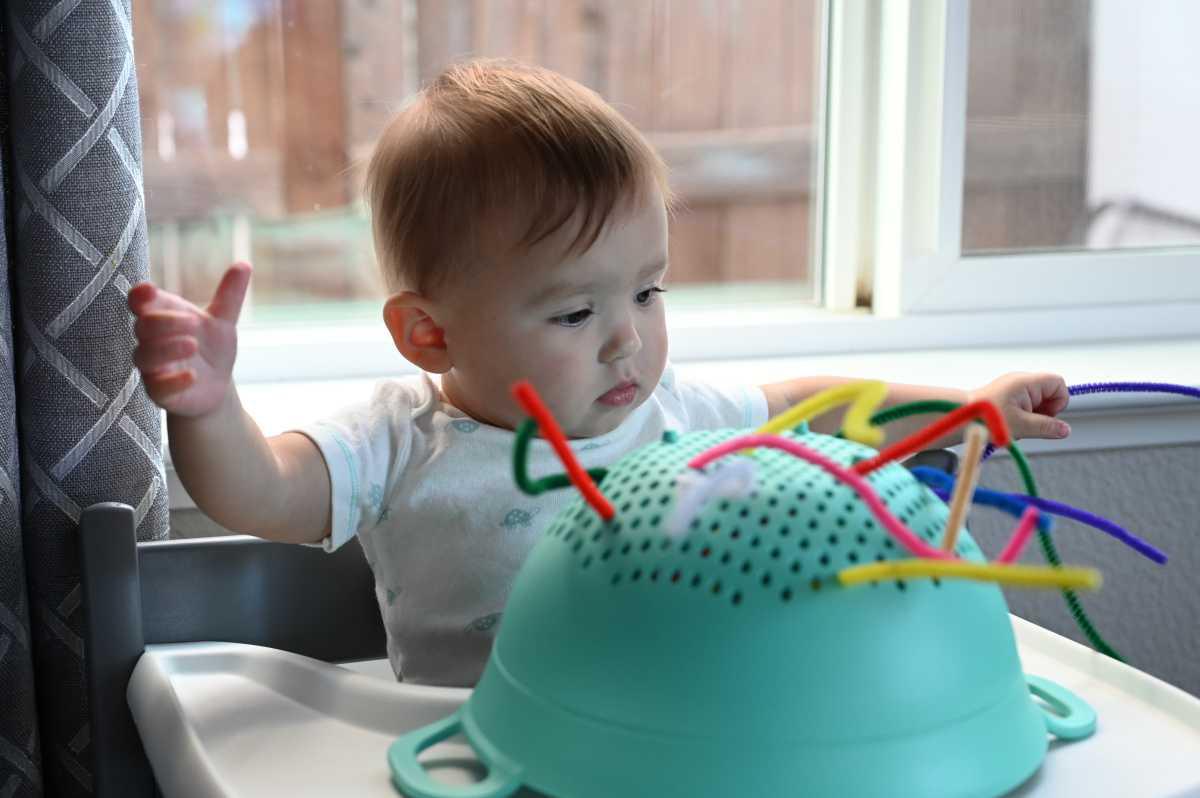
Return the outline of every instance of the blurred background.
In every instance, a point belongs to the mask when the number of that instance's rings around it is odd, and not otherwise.
[[[376,137],[395,108],[449,62],[472,56],[504,56],[544,64],[594,88],[644,131],[665,157],[685,207],[672,222],[672,301],[816,302],[822,274],[814,245],[824,111],[822,2],[815,0],[218,0],[133,0],[152,270],[156,282],[197,302],[206,302],[228,262],[248,258],[256,269],[246,321],[267,322],[375,317],[382,290],[373,264],[368,222],[360,197],[363,167]],[[1200,5],[1174,0],[991,0],[972,4],[963,226],[964,253],[1176,245],[1200,242],[1200,174],[1187,133],[1200,123],[1194,56],[1182,35],[1200,28]]]

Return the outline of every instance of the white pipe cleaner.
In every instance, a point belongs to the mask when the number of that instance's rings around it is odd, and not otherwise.
[[[665,534],[672,538],[680,538],[685,536],[692,522],[711,498],[746,498],[754,488],[756,474],[756,465],[751,459],[743,457],[731,457],[723,459],[719,466],[708,472],[695,469],[686,469],[677,479],[677,496],[675,505],[663,528]]]

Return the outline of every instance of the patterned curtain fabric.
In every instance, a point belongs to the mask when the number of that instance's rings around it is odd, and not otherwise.
[[[7,0],[4,36],[8,130],[6,135],[7,289],[0,308],[11,308],[10,337],[0,343],[0,467],[0,674],[0,796],[87,795],[92,792],[79,563],[75,533],[81,510],[96,501],[122,501],[136,508],[139,539],[166,538],[168,521],[159,414],[147,397],[130,362],[133,340],[125,299],[129,286],[149,276],[130,0]]]

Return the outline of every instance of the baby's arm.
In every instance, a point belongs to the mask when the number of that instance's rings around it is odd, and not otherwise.
[[[129,307],[136,317],[135,331],[138,341],[133,357],[152,400],[167,411],[168,437],[174,466],[185,488],[207,516],[230,530],[287,542],[318,542],[330,532],[330,486],[322,455],[306,436],[292,432],[267,439],[240,403],[231,375],[236,353],[236,323],[250,278],[250,266],[236,263],[226,272],[207,310],[147,283],[138,284],[129,292]]]
[[[1033,437],[1055,439],[1066,438],[1070,431],[1068,425],[1054,417],[1068,405],[1069,397],[1065,381],[1058,375],[1015,373],[1005,375],[974,391],[893,383],[888,384],[887,398],[880,409],[916,401],[941,400],[961,404],[981,400],[990,400],[1001,410],[1013,436],[1018,439]],[[836,377],[809,377],[760,386],[767,398],[769,414],[773,416],[821,391],[853,380]],[[931,419],[929,415],[917,415],[888,424],[888,440],[896,441],[928,425]],[[822,415],[809,424],[814,431],[833,434],[840,428],[844,414],[840,411]],[[935,441],[931,446],[947,446],[962,442],[962,430]]]

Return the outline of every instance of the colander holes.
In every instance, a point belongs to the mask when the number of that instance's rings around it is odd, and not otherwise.
[[[868,529],[875,529],[875,523],[873,519],[866,519],[864,522],[864,527]]]
[[[907,584],[902,580],[896,580],[896,586],[898,590],[903,591],[907,590]]]
[[[794,560],[790,565],[789,570],[794,574],[799,573],[801,569],[801,564],[798,560]]]
[[[638,493],[641,489],[641,485],[635,483],[629,490],[631,494]]]
[[[764,573],[761,579],[761,584],[765,587],[769,587],[772,581],[771,573],[767,572],[768,573]]]
[[[793,592],[791,588],[785,588],[781,593],[781,599],[785,602],[790,602],[793,597]]]
[[[814,577],[810,582],[810,586],[811,590],[815,592],[820,590],[822,586],[822,582],[820,578]]]
[[[746,573],[747,574],[751,572],[753,566],[751,562],[747,560],[742,564],[741,569],[742,573]]]
[[[837,527],[842,528],[846,527],[846,522],[844,518],[838,517],[835,521]]]
[[[755,535],[750,539],[749,544],[752,548],[757,548],[761,544],[761,540],[759,536]]]
[[[578,540],[573,544],[572,548],[574,552],[578,552],[581,548],[583,544],[583,540]]]
[[[770,550],[770,557],[773,559],[777,559],[780,557],[781,553],[780,549],[777,547],[775,547]]]
[[[840,540],[836,534],[830,534],[828,537],[828,544],[836,546]]]
[[[810,547],[810,543],[808,537],[802,537],[799,542],[799,549],[806,550]]]
[[[639,528],[641,524],[641,518],[634,518],[630,523],[630,528],[635,529]]]
[[[720,559],[720,563],[727,565],[732,559],[731,555],[728,551],[723,553]]]
[[[699,587],[702,582],[702,577],[698,574],[693,576],[690,582],[691,587],[695,588]]]
[[[854,503],[848,503],[844,505],[844,511],[848,513],[853,513],[855,509]]]
[[[643,509],[649,506],[652,500],[650,497],[644,497],[639,503],[639,507]]]
[[[632,543],[626,542],[621,548],[621,555],[628,555],[632,547]]]
[[[827,508],[826,504],[822,502],[818,502],[816,506],[817,513],[824,513]]]
[[[703,558],[708,558],[711,554],[711,548],[706,546],[700,552],[700,556]]]
[[[769,516],[764,515],[760,517],[760,526],[766,527],[770,522]]]
[[[651,542],[648,538],[642,541],[642,542],[639,548],[643,552],[647,551],[651,547]]]
[[[621,580],[621,574],[618,572],[612,576],[610,584],[613,586],[615,586],[619,584]]]
[[[856,541],[861,545],[866,545],[867,541],[866,535],[860,533],[856,537]]]
[[[895,544],[891,538],[886,538],[884,541],[884,546],[889,549],[895,549]]]
[[[819,527],[819,523],[817,519],[810,519],[808,522],[808,528],[811,530],[815,530]]]
[[[819,562],[822,567],[827,567],[830,563],[830,556],[826,553],[822,553],[819,559]]]
[[[680,548],[681,552],[686,553],[690,551],[691,547],[691,541],[686,540],[681,543]]]
[[[824,494],[827,499],[832,499],[835,495],[833,490],[829,489],[827,489]]]
[[[731,532],[731,538],[735,540],[739,539],[741,536],[741,531],[735,528]]]
[[[713,585],[711,589],[713,594],[718,596],[722,591],[722,584],[720,581],[716,581]]]
[[[733,605],[740,605],[742,599],[742,595],[740,591],[735,591],[731,597],[731,601]]]
[[[775,497],[770,497],[767,501],[768,506],[773,507],[778,506],[778,499]]]
[[[593,558],[590,554],[584,557],[581,563],[581,568],[587,568],[591,563]]]
[[[726,501],[722,501],[719,505],[719,511],[727,511],[730,507],[730,502]]]
[[[749,508],[743,508],[738,513],[739,517],[744,518],[748,517],[749,513]]]
[[[661,516],[656,514],[652,516],[649,520],[649,525],[653,527],[657,527],[661,520]],[[668,496],[663,498],[669,501]]]
[[[668,493],[664,495],[659,498],[659,503],[662,507],[668,505],[671,501],[671,497]]]
[[[710,531],[715,534],[719,532],[720,528],[719,522],[713,522],[710,526]]]
[[[611,557],[612,552],[612,548],[606,548],[601,555],[601,560],[606,561]]]
[[[659,569],[655,568],[650,573],[649,577],[652,582],[657,582],[660,573]]]
[[[626,502],[621,505],[620,509],[622,513],[628,513],[632,508],[632,502]]]
[[[805,502],[807,499],[807,494],[803,492],[798,492],[796,495],[796,499],[800,502]]]
[[[631,581],[637,581],[641,579],[642,573],[642,569],[635,569],[631,575]]]
[[[788,508],[787,515],[793,519],[799,513],[795,507]]]
[[[675,570],[670,577],[670,581],[674,584],[679,582],[681,578],[681,573],[679,570]]]
[[[847,552],[847,558],[849,562],[853,563],[857,563],[859,558],[857,553],[853,551]]]
[[[940,587],[942,583],[940,579],[937,577],[932,577],[932,584],[936,587]]]
[[[781,537],[788,537],[790,534],[790,529],[787,525],[780,527],[779,533]]]

